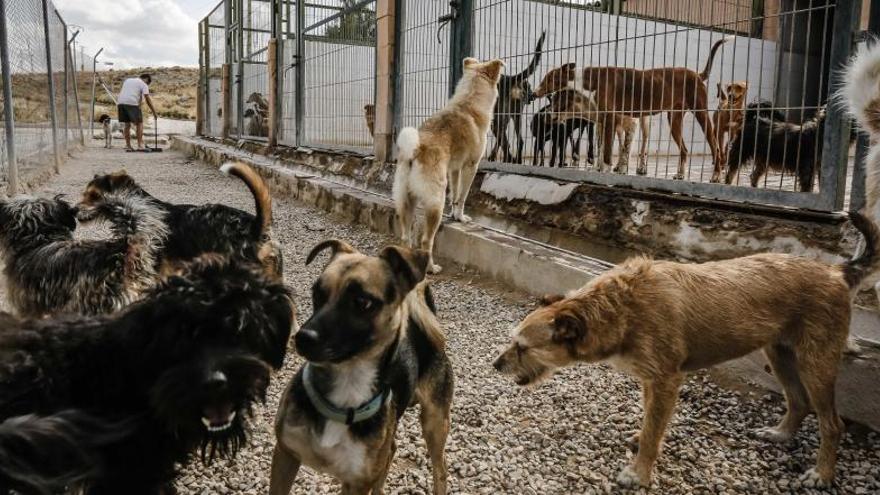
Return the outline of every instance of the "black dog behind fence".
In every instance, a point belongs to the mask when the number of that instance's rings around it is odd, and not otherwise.
[[[209,133],[218,136],[219,59],[232,66],[233,136],[263,138],[269,118],[268,71],[261,47],[276,30],[280,41],[278,116],[281,143],[288,145],[339,148],[369,153],[389,111],[393,130],[418,124],[445,105],[463,57],[502,58],[506,64],[486,152],[487,169],[658,190],[742,202],[755,202],[830,211],[845,206],[852,169],[848,119],[827,101],[836,88],[833,70],[847,61],[866,16],[860,16],[861,2],[836,3],[830,0],[755,2],[751,0],[634,0],[620,1],[468,0],[451,3],[402,0],[326,0],[304,4],[283,0],[229,0],[206,19],[205,33],[212,43],[207,53]],[[216,48],[219,11],[227,12],[226,30],[235,39],[261,39],[259,46]],[[392,39],[397,62],[383,60],[377,48],[385,40]],[[378,20],[383,15],[395,15],[394,27],[383,37]],[[748,109],[758,103],[775,116],[771,124]],[[383,71],[391,71],[392,86],[385,92]],[[562,90],[579,92],[580,98],[556,97]]]

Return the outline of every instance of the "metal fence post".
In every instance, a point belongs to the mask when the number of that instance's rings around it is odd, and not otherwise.
[[[245,27],[244,23],[243,0],[235,0],[237,16],[236,14],[237,31],[238,35],[236,41],[237,45],[236,78],[236,128],[237,132],[236,137],[240,139],[244,133],[244,117],[243,113],[245,96],[244,93],[244,61],[245,57],[244,48],[244,31]],[[247,49],[250,50],[250,45]]]
[[[61,158],[59,152],[59,148],[57,132],[57,120],[55,98],[55,85],[52,65],[48,10],[48,0],[42,0],[44,37],[45,45],[47,74],[49,86],[49,111],[52,128],[52,142],[55,167],[54,168],[56,173],[60,171]]]
[[[404,71],[403,64],[404,60],[403,56],[404,52],[406,39],[404,34],[406,14],[406,0],[395,0],[395,6],[394,39],[393,56],[395,62],[392,69],[392,108],[391,108],[393,123],[392,136],[396,138],[397,132],[403,127],[403,93],[405,89],[403,77]]]
[[[68,58],[69,53],[68,52],[69,47],[66,42],[67,38],[67,28],[66,24],[63,24],[63,38],[65,41],[63,46],[64,70],[64,75],[63,79],[64,83],[63,99],[64,107],[63,111],[64,131],[63,140],[64,144],[65,154],[69,154],[69,100],[68,96],[69,88],[69,70],[70,66]],[[56,10],[54,14],[60,18]]]
[[[93,73],[92,84],[91,99],[90,110],[89,135],[90,139],[94,138],[94,120],[96,94],[97,74],[97,68],[96,70],[98,56],[102,53],[103,47],[94,55],[93,62]]]
[[[828,105],[825,123],[825,130],[821,166],[820,193],[823,207],[834,210],[840,210],[844,206],[849,143],[849,137],[851,129],[850,120],[845,109],[838,105]],[[855,31],[860,18],[861,2],[852,1],[850,2],[837,2],[834,9],[833,22],[833,36],[831,41],[829,69],[833,71],[847,63],[852,52]],[[839,77],[830,77],[828,91],[829,100],[833,100],[843,83]]]
[[[397,12],[396,7],[398,2],[394,0],[378,0],[376,4],[377,41],[375,49],[377,65],[375,88],[375,114],[373,146],[375,158],[379,163],[390,161],[392,155],[394,91],[395,67],[399,61],[395,58],[395,48],[396,44],[395,33]]]
[[[205,26],[205,21],[198,23],[198,39],[199,61],[199,75],[197,83],[196,108],[196,135],[199,136],[203,135],[205,116],[205,107],[204,96],[206,92],[205,84],[203,75],[205,70],[204,36]]]
[[[18,170],[15,149],[14,110],[12,103],[12,84],[8,48],[8,35],[6,19],[6,0],[0,0],[0,70],[2,74],[6,148],[7,162],[8,195],[11,197],[17,195],[18,183]]]
[[[450,4],[454,11],[454,16],[450,33],[450,61],[449,96],[453,94],[456,86],[463,73],[462,61],[472,55],[473,11],[473,0],[459,0]]]
[[[283,82],[279,76],[282,72],[280,68],[280,61],[283,60],[281,48],[283,44],[281,34],[282,29],[281,0],[271,0],[271,32],[268,47],[268,57],[267,74],[269,90],[269,106],[268,145],[270,150],[278,145],[278,137],[281,126],[281,107]]]
[[[301,0],[297,0],[296,11],[296,43],[297,49],[295,75],[295,115],[296,137],[296,146],[302,146],[305,141],[304,130],[304,104],[305,98],[304,94],[305,78],[304,56],[305,48],[304,32],[305,28],[305,17],[306,13],[305,2]]]
[[[78,86],[76,66],[75,60],[73,57],[76,49],[68,51],[69,60],[71,64],[73,85],[73,92],[76,109],[77,123],[80,135],[80,142],[81,146],[85,146],[84,131],[82,123],[81,114],[80,101],[78,95]],[[80,31],[77,31],[67,43],[68,49],[73,44]]]

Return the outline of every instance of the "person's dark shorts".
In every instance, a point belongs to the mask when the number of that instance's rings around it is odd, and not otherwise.
[[[138,124],[143,122],[142,112],[139,106],[132,105],[118,104],[118,121],[121,123],[129,123]]]

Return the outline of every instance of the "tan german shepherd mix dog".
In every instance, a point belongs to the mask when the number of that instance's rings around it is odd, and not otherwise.
[[[479,163],[486,151],[487,137],[493,110],[498,95],[497,86],[504,64],[500,59],[483,62],[473,58],[463,60],[463,75],[457,86],[453,96],[444,108],[425,121],[418,130],[411,127],[402,129],[397,141],[398,155],[393,191],[402,241],[429,253],[429,273],[437,273],[442,269],[433,260],[433,243],[442,218],[448,184],[452,205],[452,216],[456,221],[469,222],[470,218],[463,213],[464,206]],[[419,205],[425,210],[425,221],[420,246],[414,246],[414,209]]]

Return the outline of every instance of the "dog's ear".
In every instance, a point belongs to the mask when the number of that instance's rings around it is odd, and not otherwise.
[[[463,68],[467,69],[479,64],[479,60],[475,58],[471,57],[467,57],[462,61]]]
[[[539,305],[543,307],[544,306],[548,306],[553,304],[565,298],[565,296],[561,294],[544,294],[539,300]]]
[[[575,72],[576,68],[576,63],[566,63],[559,68],[562,72],[562,73],[567,75],[572,74]]]
[[[554,319],[553,340],[557,342],[563,342],[580,341],[586,336],[587,332],[586,324],[583,318],[575,311],[569,308],[563,308],[556,314]]]
[[[349,244],[344,241],[336,239],[330,239],[321,242],[312,249],[307,256],[305,264],[309,265],[319,253],[328,248],[332,248],[331,261],[338,253],[355,253],[358,251]]]
[[[505,65],[503,61],[499,59],[495,59],[483,65],[481,71],[491,80],[497,80],[500,76]]]
[[[724,88],[724,86],[722,82],[718,82],[717,85],[717,97],[722,100],[726,99],[726,94]],[[728,89],[729,91],[729,87],[728,85]]]
[[[379,257],[384,260],[390,265],[402,294],[406,294],[425,278],[429,259],[427,252],[420,250],[413,250],[398,246],[387,246],[380,252]]]

